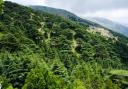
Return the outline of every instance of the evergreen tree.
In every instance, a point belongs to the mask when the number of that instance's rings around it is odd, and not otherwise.
[[[0,0],[0,14],[4,13],[3,12],[3,0]]]

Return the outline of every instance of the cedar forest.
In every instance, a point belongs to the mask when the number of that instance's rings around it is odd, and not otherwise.
[[[30,8],[6,1],[4,3],[0,0],[0,9],[1,13],[0,18],[0,83],[3,89],[124,89],[128,88],[128,64],[127,66],[128,60],[128,38],[115,32],[112,32],[113,36],[118,37],[118,41],[114,38],[107,38],[103,36],[98,33],[93,34],[88,31],[89,26],[80,24],[74,21],[61,17],[44,12],[36,11]]]

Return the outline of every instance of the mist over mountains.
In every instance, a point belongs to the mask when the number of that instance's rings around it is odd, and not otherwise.
[[[128,36],[128,27],[125,26],[120,24],[107,19],[95,17],[95,18],[88,17],[86,18],[82,18],[78,16],[77,16],[74,14],[68,11],[62,9],[58,9],[44,6],[29,6],[32,8],[36,10],[37,10],[50,13],[56,15],[64,17],[80,23],[82,24],[98,27],[104,27],[116,32],[120,33],[126,36]]]
[[[116,22],[103,18],[97,17],[91,17],[93,18],[89,17],[88,16],[88,20],[92,21],[101,25],[114,31],[122,34],[128,37],[128,27],[120,24]]]

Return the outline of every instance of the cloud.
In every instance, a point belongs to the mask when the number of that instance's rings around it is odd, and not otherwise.
[[[124,8],[128,8],[128,0],[47,0],[46,3],[46,5],[48,5],[52,7],[54,7],[66,9],[70,10],[77,13],[89,12],[93,12],[99,10],[114,9]]]
[[[119,23],[121,23],[128,26],[128,20],[127,22],[128,16],[128,9],[124,8],[122,9],[118,9],[106,10],[102,10],[94,12],[90,12],[80,15],[83,17],[100,17],[109,19],[115,21]]]

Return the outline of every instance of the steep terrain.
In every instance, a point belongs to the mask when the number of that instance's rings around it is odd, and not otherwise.
[[[115,22],[113,22],[109,20],[101,18],[91,18],[89,17],[84,19],[79,17],[72,13],[62,9],[58,9],[49,7],[41,6],[29,6],[32,8],[36,10],[37,10],[49,13],[60,16],[64,17],[69,19],[80,23],[81,24],[92,26],[96,27],[100,28],[98,27],[103,28],[107,28],[111,30],[122,34],[126,36],[128,36],[128,27],[122,25]]]
[[[72,13],[68,11],[61,9],[54,8],[43,6],[30,6],[32,9],[40,11],[45,12],[59,16],[69,19],[73,21],[75,21],[81,24],[94,26],[96,27],[100,27],[102,26],[98,24],[88,20],[84,19],[83,19]]]
[[[101,29],[107,33],[105,35],[101,32],[89,31],[97,28],[90,27],[86,25],[81,25],[73,21],[55,15],[49,14],[45,12],[39,12],[35,11],[30,8],[26,7],[14,3],[8,2],[4,2],[4,14],[0,15],[0,83],[3,89],[63,89],[119,89],[128,88],[126,83],[128,80],[125,76],[121,76],[122,79],[117,79],[115,74],[115,70],[127,71],[128,67],[127,65],[128,61],[128,38],[116,33],[110,31],[105,29]],[[128,73],[126,71],[125,75]],[[125,78],[125,83],[123,82]]]
[[[128,37],[128,27],[122,25],[118,23],[111,21],[107,19],[103,18],[93,17],[95,18],[87,18],[90,20],[99,24],[100,24],[105,27],[111,29],[116,32],[120,33]]]

